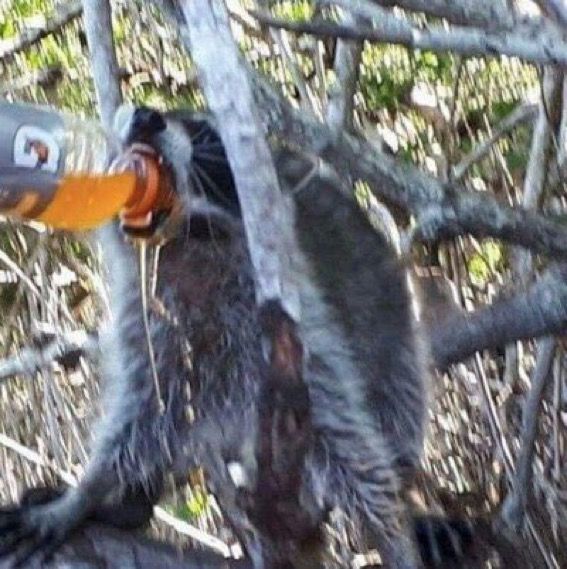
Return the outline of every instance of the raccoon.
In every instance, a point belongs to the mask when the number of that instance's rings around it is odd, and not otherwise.
[[[152,109],[126,107],[117,112],[116,127],[125,144],[144,143],[155,149],[171,172],[184,209],[181,218],[160,247],[155,296],[148,313],[151,342],[146,339],[138,254],[116,222],[103,229],[99,236],[107,268],[113,317],[103,338],[104,414],[99,423],[89,465],[78,487],[52,497],[4,509],[0,514],[1,555],[12,555],[16,563],[25,563],[33,554],[53,552],[80,524],[92,519],[131,526],[146,522],[169,474],[182,483],[191,467],[202,467],[224,513],[256,567],[299,567],[305,552],[323,539],[323,529],[337,511],[343,514],[355,539],[379,550],[386,568],[407,569],[436,565],[446,555],[460,554],[460,546],[434,546],[439,529],[421,521],[414,523],[401,497],[419,462],[423,446],[427,403],[427,351],[414,313],[407,274],[386,238],[374,229],[364,213],[336,179],[321,174],[316,161],[299,151],[275,147],[274,158],[282,189],[292,211],[297,252],[292,262],[293,277],[299,288],[301,311],[299,334],[304,347],[303,377],[309,398],[304,410],[310,414],[313,433],[301,470],[299,499],[307,518],[295,527],[260,527],[247,504],[259,484],[257,454],[259,404],[266,371],[259,310],[255,300],[254,282],[235,184],[222,143],[210,117],[184,111],[161,113]],[[317,556],[313,566],[324,566],[328,561]]]

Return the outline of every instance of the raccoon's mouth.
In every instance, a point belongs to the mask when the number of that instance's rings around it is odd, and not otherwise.
[[[216,205],[212,204],[205,198],[198,197],[190,199],[189,204],[185,207],[179,199],[172,207],[152,212],[147,224],[133,225],[122,223],[121,227],[126,236],[134,240],[150,242],[163,242],[184,230],[190,238],[202,240],[226,240],[242,229],[240,218],[236,217],[231,213]],[[186,209],[191,210],[187,214]]]

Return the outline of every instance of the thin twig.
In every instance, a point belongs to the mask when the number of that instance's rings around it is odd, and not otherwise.
[[[25,348],[16,356],[0,360],[0,384],[17,376],[31,376],[40,371],[48,369],[56,362],[65,362],[71,360],[77,360],[81,356],[86,355],[93,358],[98,352],[98,343],[96,337],[80,330],[60,335],[42,348]]]
[[[475,358],[476,365],[479,376],[484,399],[488,409],[489,422],[493,437],[501,452],[505,471],[508,482],[512,479],[514,471],[513,457],[503,431],[500,419],[490,389],[487,377],[480,356],[477,354]],[[538,548],[546,566],[550,569],[559,569],[558,565],[553,556],[546,550],[543,540],[530,515],[526,512],[525,516],[527,528]]]
[[[18,265],[18,264],[9,257],[4,251],[0,250],[0,262],[2,262],[17,275],[35,297],[40,301],[42,301],[43,297],[40,291],[32,281]],[[46,306],[47,310],[56,322],[58,320],[58,316],[53,310],[51,306]]]
[[[535,445],[539,422],[539,412],[547,384],[551,376],[550,371],[556,346],[556,338],[548,337],[539,342],[536,364],[533,374],[530,391],[523,414],[522,431],[520,439],[520,453],[516,462],[515,473],[511,481],[511,489],[507,496],[502,509],[502,516],[506,523],[516,529],[520,528],[525,517],[528,498],[532,491],[533,477],[533,458],[535,451]]]
[[[495,126],[490,136],[476,147],[452,169],[452,180],[456,182],[460,180],[472,166],[484,158],[491,150],[496,143],[514,129],[524,123],[533,121],[537,115],[538,109],[537,105],[533,104],[523,104],[518,107],[503,119],[500,123]]]
[[[214,536],[210,535],[196,527],[170,514],[162,508],[156,506],[154,509],[154,514],[156,518],[168,526],[172,528],[178,533],[187,536],[211,550],[216,551],[225,557],[233,557],[232,549],[224,542]]]

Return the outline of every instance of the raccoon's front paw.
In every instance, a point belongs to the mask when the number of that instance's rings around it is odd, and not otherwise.
[[[0,508],[0,558],[9,558],[11,567],[15,568],[22,567],[34,557],[44,560],[50,558],[68,537],[84,520],[84,513],[79,500],[72,493],[66,493],[62,495],[56,491],[42,490],[26,494],[19,506]]]

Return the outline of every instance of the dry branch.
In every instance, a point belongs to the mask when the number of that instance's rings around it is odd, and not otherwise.
[[[216,0],[180,1],[186,24],[183,35],[198,72],[203,90],[210,108],[215,117],[235,180],[243,213],[244,224],[255,274],[257,296],[260,303],[273,299],[280,299],[289,314],[296,318],[299,314],[297,296],[289,279],[289,258],[291,250],[291,225],[279,186],[269,147],[265,139],[255,106],[246,68],[241,61],[238,49],[232,37],[224,4]]]
[[[567,328],[567,266],[561,265],[548,270],[529,290],[511,297],[498,299],[493,304],[470,313],[453,312],[436,324],[431,331],[432,354],[436,367],[444,371],[449,365],[463,360],[482,350],[501,347],[514,341],[564,333]]]
[[[205,551],[181,551],[177,548],[157,542],[131,532],[123,532],[115,529],[92,525],[81,531],[58,551],[53,562],[30,561],[26,565],[26,569],[46,569],[54,567],[64,567],[68,569],[154,569],[158,568],[163,569],[251,569],[251,564],[245,560],[226,559],[219,555]],[[0,569],[7,569],[12,566],[7,562],[0,562]]]
[[[115,111],[122,101],[120,85],[120,75],[115,51],[112,27],[111,9],[109,0],[83,0],[84,14],[84,25],[90,53],[91,66],[97,98],[99,114],[105,127],[110,128]]]
[[[54,15],[49,18],[44,27],[37,29],[24,30],[18,37],[0,41],[0,60],[10,57],[30,47],[44,38],[50,35],[58,32],[65,26],[80,16],[82,12],[82,6],[80,1],[73,1],[71,2],[62,2],[56,7]]]
[[[473,149],[471,153],[461,160],[452,170],[452,181],[459,181],[472,166],[480,161],[489,154],[494,145],[503,137],[515,128],[524,123],[532,121],[537,116],[538,108],[536,104],[523,104],[514,110],[499,123],[492,131],[491,135],[485,140]]]
[[[305,112],[298,112],[265,81],[256,76],[255,91],[266,127],[270,132],[322,157],[335,167],[338,172],[347,179],[360,179],[368,182],[377,197],[391,205],[397,206],[416,216],[419,225],[415,236],[424,241],[431,241],[468,234],[479,238],[492,237],[525,247],[535,252],[563,258],[567,257],[567,231],[564,226],[536,213],[510,207],[485,193],[471,192],[459,186],[452,188],[447,186],[413,166],[401,163],[391,156],[378,152],[374,145],[356,136],[343,132],[337,135],[327,126]]]
[[[537,24],[530,22],[517,24],[512,30],[500,31],[492,31],[475,28],[455,27],[448,29],[442,26],[433,25],[423,28],[415,27],[410,21],[395,17],[392,13],[369,3],[362,3],[364,10],[359,10],[361,0],[351,6],[358,14],[367,17],[371,13],[375,13],[374,17],[378,23],[373,26],[338,24],[329,20],[301,22],[293,22],[272,16],[267,12],[252,11],[251,14],[263,24],[297,33],[309,34],[321,37],[334,37],[352,40],[403,45],[409,48],[444,52],[449,51],[466,56],[498,56],[505,55],[519,58],[525,61],[540,64],[567,65],[567,43],[556,30],[542,21]]]
[[[478,0],[474,1],[468,0],[372,0],[377,4],[387,7],[398,7],[408,11],[421,12],[433,17],[442,18],[452,23],[467,26],[473,26],[486,27],[492,29],[498,28],[505,29],[513,26],[513,18],[504,0]]]
[[[16,356],[0,361],[0,384],[16,376],[29,376],[49,368],[56,362],[66,367],[72,367],[77,364],[80,357],[84,356],[92,358],[98,353],[98,342],[96,336],[90,335],[82,331],[75,331],[57,337],[41,348],[25,348]]]
[[[533,462],[537,432],[539,423],[539,413],[542,401],[551,373],[550,373],[556,346],[556,339],[547,337],[539,343],[537,359],[531,383],[531,387],[523,415],[520,453],[518,457],[511,490],[507,496],[502,509],[502,518],[508,525],[517,530],[521,528],[525,516],[528,499],[531,495],[533,479]]]
[[[326,112],[326,123],[337,132],[344,130],[351,131],[352,127],[355,94],[363,46],[361,42],[352,42],[344,40],[337,40],[334,69],[336,79],[333,88],[330,92]],[[353,18],[350,14],[346,13],[342,18],[348,23],[356,24],[360,19]]]

